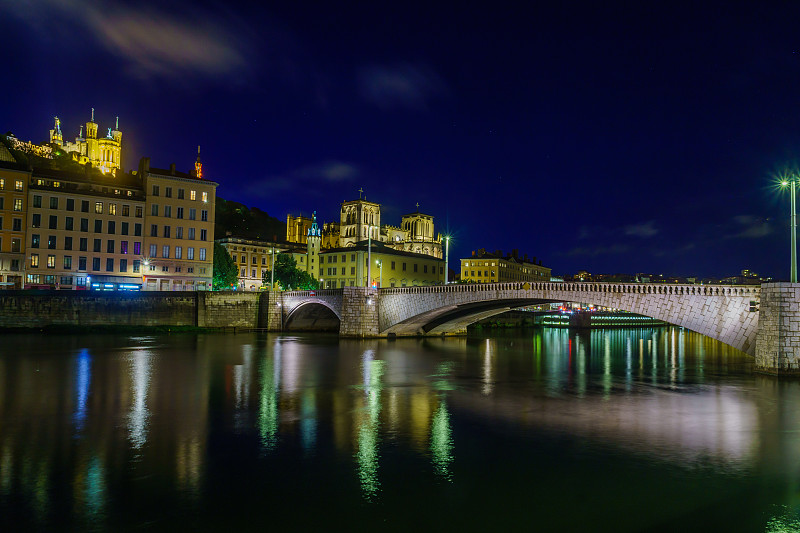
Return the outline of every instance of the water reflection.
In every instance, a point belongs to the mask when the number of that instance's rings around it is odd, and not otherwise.
[[[439,485],[464,491],[480,482],[496,483],[494,471],[477,476],[483,460],[562,438],[589,447],[606,462],[609,447],[631,459],[683,469],[690,465],[712,465],[729,476],[748,476],[755,470],[792,495],[800,485],[800,384],[752,376],[750,358],[711,340],[678,328],[580,332],[555,329],[478,338],[371,341],[318,340],[301,336],[215,335],[108,339],[13,339],[14,349],[0,353],[0,510],[27,524],[45,528],[63,520],[76,525],[109,525],[132,490],[139,497],[163,498],[200,514],[220,483],[239,495],[230,476],[249,484],[289,482],[296,476],[313,485],[315,469],[329,467],[347,495],[348,478],[363,505],[385,504],[398,485]],[[788,497],[776,503],[795,509],[799,503]]]

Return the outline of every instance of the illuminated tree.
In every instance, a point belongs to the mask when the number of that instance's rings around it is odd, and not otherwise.
[[[283,290],[314,290],[318,288],[318,281],[306,272],[297,268],[296,262],[289,254],[279,253],[275,259],[275,282],[278,283]],[[262,280],[265,285],[269,286],[271,279],[271,270],[266,270]]]
[[[228,252],[221,244],[215,242],[214,246],[213,265],[213,290],[231,290],[238,282],[238,275],[237,266]]]

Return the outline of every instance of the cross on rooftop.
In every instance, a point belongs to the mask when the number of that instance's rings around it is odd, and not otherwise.
[[[358,190],[359,194],[359,198],[360,200],[363,192],[363,188],[359,188]]]

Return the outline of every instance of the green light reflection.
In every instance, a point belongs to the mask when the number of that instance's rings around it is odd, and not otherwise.
[[[358,432],[358,448],[356,454],[356,458],[358,465],[358,474],[362,490],[363,497],[368,501],[374,501],[380,489],[380,482],[378,476],[379,458],[378,447],[379,443],[380,411],[381,407],[380,403],[382,387],[381,379],[385,371],[385,361],[379,360],[374,360],[374,350],[366,350],[362,357],[362,372],[364,387],[364,408],[362,412]]]
[[[268,355],[263,358],[259,369],[260,379],[260,391],[258,423],[259,436],[263,450],[268,452],[274,450],[278,443],[279,415],[278,397],[280,380],[280,343],[276,341],[272,359]]]
[[[450,471],[450,467],[453,461],[453,442],[448,410],[446,402],[442,394],[437,409],[432,419],[431,432],[431,441],[430,446],[434,470],[437,475],[448,481],[452,482],[452,475]]]

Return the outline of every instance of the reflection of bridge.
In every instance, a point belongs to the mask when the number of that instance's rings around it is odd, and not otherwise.
[[[776,283],[759,286],[637,284],[570,282],[508,283],[374,289],[355,287],[314,291],[295,291],[270,294],[269,325],[271,329],[338,329],[341,336],[368,337],[460,334],[465,332],[467,325],[513,308],[546,302],[578,302],[623,310],[647,316],[693,330],[755,356],[757,367],[766,370],[798,372],[800,368],[800,284]]]

